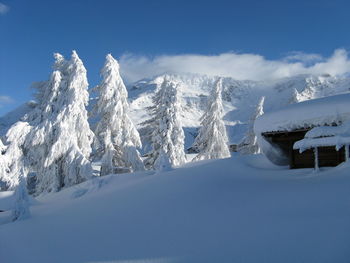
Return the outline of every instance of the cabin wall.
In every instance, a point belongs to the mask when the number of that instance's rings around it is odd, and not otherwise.
[[[318,147],[318,151],[319,167],[332,167],[336,166],[345,161],[345,151],[343,146],[338,152],[335,147]],[[290,164],[290,169],[301,168],[313,168],[315,165],[314,149],[310,149],[303,152],[304,153],[299,153],[299,150],[292,150],[292,156]]]
[[[311,168],[315,166],[315,163],[314,154],[313,150],[307,150],[302,153],[299,153],[299,150],[295,150],[291,149],[291,158],[290,163],[289,165],[291,169],[302,168]]]

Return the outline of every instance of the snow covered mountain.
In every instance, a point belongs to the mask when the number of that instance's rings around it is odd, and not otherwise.
[[[253,113],[258,102],[261,96],[265,96],[264,112],[269,112],[280,108],[291,103],[338,94],[346,93],[350,93],[350,78],[347,76],[339,76],[321,75],[317,76],[307,75],[300,75],[298,76],[268,81],[241,81],[230,78],[223,78],[223,101],[225,113],[224,118],[229,138],[231,143],[239,143],[243,137],[247,127],[247,122]],[[128,89],[131,109],[130,115],[133,120],[142,133],[141,123],[150,117],[146,109],[152,105],[152,97],[159,88],[165,76],[177,83],[181,106],[181,118],[186,137],[184,146],[189,147],[193,142],[197,129],[200,124],[200,119],[206,107],[207,99],[210,91],[218,77],[211,77],[203,75],[183,74],[169,74],[156,77],[152,79],[141,80],[135,83],[128,85]],[[29,103],[18,108],[0,118],[0,136],[4,135],[9,127],[28,111],[34,107],[33,103]],[[147,149],[147,143],[144,143]],[[92,105],[94,101],[92,98]]]
[[[7,130],[16,122],[21,119],[24,115],[36,107],[36,102],[34,101],[30,101],[28,102],[23,104],[12,111],[0,117],[0,137],[6,134]]]
[[[265,112],[273,111],[291,103],[338,94],[350,92],[350,78],[346,77],[335,77],[328,75],[315,76],[305,75],[301,75],[295,77],[280,79],[272,81],[240,81],[229,78],[223,78],[223,100],[225,113],[224,118],[231,143],[239,143],[246,131],[248,121],[254,111],[259,100],[262,96],[266,97],[264,108]],[[186,147],[190,146],[193,141],[196,129],[200,124],[200,118],[206,108],[207,98],[217,78],[200,75],[182,74],[184,75],[169,75],[167,76],[179,85],[179,94],[181,99],[182,111],[181,117],[186,136]],[[148,116],[146,109],[152,103],[151,98],[164,79],[163,75],[150,80],[142,80],[128,87],[131,104],[131,116],[140,129],[140,125]]]

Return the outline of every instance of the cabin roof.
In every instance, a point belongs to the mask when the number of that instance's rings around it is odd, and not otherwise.
[[[305,134],[305,138],[299,141],[294,144],[293,149],[299,149],[302,151],[312,148],[319,147],[331,146],[335,146],[338,151],[342,146],[346,145],[350,145],[350,122],[348,121],[339,126],[324,126],[316,127],[312,129]]]
[[[289,105],[286,107],[276,111],[267,113],[261,116],[255,121],[254,128],[255,133],[258,134],[276,132],[286,132],[319,126],[326,126],[337,125],[350,120],[350,93],[311,100]]]
[[[298,149],[302,152],[308,149],[319,147],[335,146],[338,151],[342,146],[350,144],[350,137],[336,136],[330,136],[332,137],[312,138],[306,138],[296,142],[293,146],[293,149]]]

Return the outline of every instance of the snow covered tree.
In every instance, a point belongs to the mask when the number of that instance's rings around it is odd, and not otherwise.
[[[226,132],[226,128],[224,123],[222,119],[223,114],[222,95],[222,80],[220,77],[216,82],[214,87],[210,95],[208,106],[207,110],[201,119],[201,127],[198,134],[192,147],[193,148],[199,151],[199,154],[192,160],[196,161],[199,160],[208,159],[225,158],[230,157],[230,152],[228,146],[228,140]]]
[[[5,136],[6,148],[4,155],[6,173],[2,176],[9,189],[13,188],[18,185],[21,176],[25,177],[28,172],[34,172],[36,176],[36,195],[43,192],[58,191],[63,187],[72,185],[84,181],[92,175],[92,168],[88,159],[91,152],[91,145],[93,134],[87,121],[87,112],[85,108],[88,102],[89,96],[87,90],[88,85],[85,67],[74,50],[71,60],[67,61],[59,54],[55,54],[54,70],[49,81],[41,82],[36,84],[38,105],[22,119],[13,125]]]
[[[264,114],[263,110],[264,100],[265,102],[265,98],[263,95],[259,101],[255,111],[250,120],[247,132],[243,140],[240,144],[238,148],[238,151],[243,154],[257,154],[261,152],[261,150],[259,146],[257,141],[257,137],[254,132],[254,123],[256,119],[260,116]]]
[[[6,190],[2,188],[6,187],[5,186],[5,176],[7,173],[7,168],[8,170],[7,163],[7,162],[5,158],[5,150],[6,148],[3,143],[0,137],[0,190]]]
[[[86,107],[89,97],[87,90],[88,86],[85,67],[75,51],[74,50],[70,61],[66,61],[60,54],[55,54],[56,61],[54,66],[54,70],[49,81],[44,85],[39,85],[38,98],[39,104],[31,114],[29,118],[32,128],[25,141],[24,147],[26,156],[30,167],[35,171],[37,177],[36,194],[44,192],[58,191],[63,187],[73,185],[82,182],[87,179],[92,175],[92,170],[89,158],[91,151],[91,143],[93,138],[93,134],[89,127]]]
[[[151,143],[152,149],[145,161],[148,168],[165,170],[169,162],[171,166],[177,166],[182,164],[186,161],[184,149],[184,134],[179,117],[180,107],[177,94],[179,86],[177,86],[171,81],[165,77],[163,82],[160,87],[159,91],[154,95],[153,100],[154,106],[149,108],[152,118],[144,123],[147,126],[144,128],[150,132],[147,136]]]
[[[126,167],[133,171],[144,170],[143,162],[137,149],[142,146],[139,134],[135,126],[128,115],[129,105],[127,101],[128,94],[125,86],[119,72],[119,63],[113,58],[111,54],[107,54],[105,64],[101,71],[102,81],[94,90],[98,93],[99,97],[97,102],[93,110],[93,114],[98,115],[99,121],[95,129],[97,154],[101,159],[102,163],[101,168],[101,175],[109,174],[114,172],[114,167]]]
[[[31,127],[27,121],[19,121],[10,127],[5,137],[6,141],[6,147],[4,151],[0,157],[1,159],[1,171],[0,180],[5,183],[5,189],[13,189],[19,184],[19,180],[23,170],[27,167],[26,157],[24,154],[24,148],[23,146],[26,140],[27,136],[31,129]]]
[[[12,211],[12,221],[28,219],[31,215],[29,207],[29,196],[27,190],[27,186],[23,169],[19,177],[19,183],[16,188],[14,193],[14,197],[15,201],[14,204],[14,208]]]
[[[160,149],[159,155],[154,164],[154,169],[158,171],[168,171],[172,169],[172,165],[171,165],[169,156],[165,153],[164,149]]]

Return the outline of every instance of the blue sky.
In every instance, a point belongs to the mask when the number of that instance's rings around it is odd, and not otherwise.
[[[58,52],[69,58],[72,49],[76,50],[87,68],[90,88],[99,82],[99,71],[104,62],[105,54],[111,53],[120,60],[123,75],[127,81],[131,82],[143,77],[148,77],[167,71],[178,71],[183,70],[209,74],[225,75],[243,79],[247,78],[256,79],[287,76],[304,72],[315,73],[331,70],[333,74],[343,73],[349,65],[347,52],[350,48],[350,17],[348,13],[350,2],[345,0],[306,0],[302,1],[262,0],[171,1],[167,0],[157,1],[67,0],[55,1],[45,0],[0,0],[0,116],[32,97],[30,86],[32,82],[47,79],[51,70],[52,54]]]

